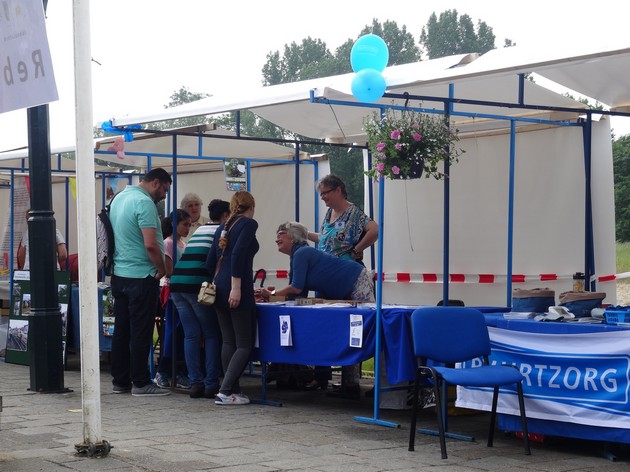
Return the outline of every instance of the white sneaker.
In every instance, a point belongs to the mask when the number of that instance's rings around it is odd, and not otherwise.
[[[215,404],[220,405],[242,405],[249,404],[250,401],[248,397],[242,394],[237,394],[225,395],[221,393],[218,393],[215,398]]]

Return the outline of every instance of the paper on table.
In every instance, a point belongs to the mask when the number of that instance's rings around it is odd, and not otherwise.
[[[362,348],[363,328],[363,316],[356,314],[350,314],[350,347],[358,348]]]
[[[537,315],[536,314],[535,312],[511,312],[507,313],[504,313],[503,316],[506,319],[528,319],[533,318]]]
[[[279,315],[280,331],[280,346],[292,346],[292,338],[291,319],[291,315]]]

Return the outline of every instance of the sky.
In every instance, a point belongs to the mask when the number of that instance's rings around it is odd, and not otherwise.
[[[520,46],[548,48],[570,52],[583,42],[599,50],[630,45],[627,33],[627,19],[630,15],[630,1],[573,2],[554,0],[531,0],[519,3],[502,0],[417,1],[401,0],[320,0],[316,2],[285,0],[222,2],[207,0],[99,0],[90,3],[92,62],[93,123],[131,114],[143,114],[162,109],[170,100],[170,96],[184,85],[192,92],[220,95],[243,88],[259,87],[262,82],[262,69],[270,52],[283,51],[285,45],[309,37],[322,40],[332,52],[348,39],[356,39],[362,28],[375,18],[381,22],[389,20],[405,27],[417,40],[431,13],[455,8],[460,15],[468,14],[474,22],[484,21],[494,30],[496,47],[501,47],[507,37]],[[51,146],[74,144],[73,13],[71,0],[48,0],[46,25],[60,100],[50,104]],[[0,114],[0,151],[27,145],[26,111],[19,111]],[[630,133],[630,118],[613,119],[612,126],[617,136]]]

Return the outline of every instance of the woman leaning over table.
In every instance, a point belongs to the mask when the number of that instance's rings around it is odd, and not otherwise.
[[[271,295],[291,296],[302,294],[309,291],[316,291],[328,299],[341,300],[351,300],[363,302],[374,302],[373,280],[368,270],[356,262],[335,257],[318,250],[308,245],[307,239],[308,229],[303,225],[296,222],[287,222],[280,225],[276,234],[276,243],[279,252],[290,256],[290,282],[288,286],[271,292],[266,289],[261,289],[262,296],[267,299]]]
[[[215,400],[217,405],[240,405],[249,403],[249,398],[240,392],[239,378],[249,360],[254,343],[256,319],[256,309],[253,282],[253,258],[260,248],[256,236],[258,224],[254,219],[255,200],[249,192],[239,191],[233,195],[230,204],[230,217],[217,230],[207,261],[208,274],[216,274],[214,279],[217,289],[215,306],[223,340],[221,355],[224,373],[224,378]]]
[[[287,296],[296,295],[312,290],[329,299],[341,299],[368,302],[374,302],[374,290],[373,279],[370,272],[366,268],[354,261],[336,257],[309,246],[307,242],[307,230],[305,226],[295,222],[286,222],[277,229],[276,242],[279,251],[290,256],[290,285],[281,289],[270,292],[264,288],[260,291],[265,298],[272,294]],[[316,366],[315,371],[315,379],[304,387],[308,390],[326,389],[330,378],[330,367]],[[356,398],[360,389],[357,381],[356,392],[348,389],[341,396],[345,398]],[[342,378],[348,368],[352,370],[355,366],[343,366],[342,371]]]
[[[347,200],[347,193],[345,183],[337,176],[330,174],[320,180],[317,185],[320,196],[328,208],[319,232],[308,232],[308,239],[316,243],[319,250],[326,252],[345,259],[351,259],[363,264],[363,252],[378,240],[378,225],[357,206]],[[329,392],[331,396],[355,398],[360,394],[359,382],[360,376],[360,365],[345,366],[342,370],[342,384],[340,389]],[[307,387],[313,389],[319,388],[331,378],[330,367],[316,366],[316,379]]]

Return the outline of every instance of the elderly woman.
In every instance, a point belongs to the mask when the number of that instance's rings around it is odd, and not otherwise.
[[[209,219],[201,214],[202,212],[202,207],[203,203],[200,197],[194,193],[187,193],[182,199],[180,203],[180,208],[186,211],[191,216],[191,226],[188,235],[182,238],[182,242],[187,243],[190,238],[199,227],[208,223]]]
[[[347,193],[344,181],[333,174],[329,174],[320,180],[317,185],[320,197],[328,208],[320,229],[320,233],[312,232],[308,233],[308,239],[316,243],[319,250],[347,259],[354,259],[362,264],[363,252],[375,243],[378,238],[378,224],[371,219],[357,206],[347,200]]]
[[[309,246],[307,242],[308,234],[307,228],[299,223],[293,222],[286,222],[279,226],[276,236],[276,243],[279,251],[290,256],[290,284],[282,289],[269,291],[263,288],[260,292],[265,299],[270,295],[293,296],[301,294],[305,295],[310,290],[316,291],[321,296],[327,299],[374,302],[374,290],[373,279],[367,269],[353,260],[337,257]],[[330,366],[315,366],[315,379],[304,387],[308,390],[326,389],[331,376]],[[356,366],[342,366],[342,385],[348,385],[354,378]],[[353,383],[353,388],[345,390],[344,395],[334,395],[346,398],[357,398],[361,392],[358,383]]]
[[[286,222],[279,226],[276,236],[276,243],[279,251],[290,256],[290,284],[282,289],[271,291],[262,288],[262,296],[267,298],[270,294],[289,296],[294,296],[311,290],[317,292],[322,298],[337,300],[351,300],[367,302],[374,302],[373,287],[373,280],[368,270],[354,261],[337,257],[309,246],[307,242],[308,230],[304,225],[294,222]]]

